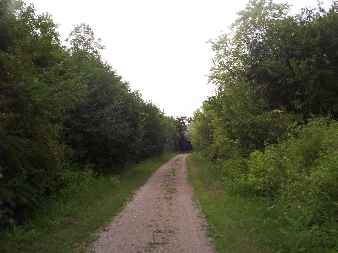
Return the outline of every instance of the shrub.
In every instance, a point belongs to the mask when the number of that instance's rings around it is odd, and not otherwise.
[[[282,155],[280,151],[280,146],[276,145],[268,148],[264,151],[255,151],[251,153],[248,162],[248,166],[247,185],[251,188],[257,193],[261,195],[272,197],[278,194],[280,190],[286,179],[285,169],[283,166],[283,159]]]
[[[311,121],[297,130],[294,135],[279,144],[267,147],[264,151],[256,151],[251,153],[248,162],[248,173],[245,177],[247,187],[253,192],[257,194],[272,197],[276,202],[284,215],[282,218],[287,222],[296,230],[302,234],[302,240],[306,241],[309,245],[327,245],[336,241],[333,239],[337,234],[338,192],[338,123],[334,121],[325,119],[316,119]]]

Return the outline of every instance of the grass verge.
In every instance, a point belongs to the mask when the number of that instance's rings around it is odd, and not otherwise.
[[[127,168],[124,173],[118,176],[106,176],[94,177],[90,175],[78,177],[74,177],[74,183],[64,191],[58,194],[43,207],[37,213],[30,223],[24,226],[20,226],[0,235],[0,252],[5,253],[39,253],[37,252],[50,253],[86,252],[88,246],[96,237],[95,232],[105,224],[111,221],[112,217],[118,213],[135,190],[145,183],[149,176],[162,164],[174,156],[174,154],[165,154],[159,157],[153,158]]]
[[[217,252],[236,253],[266,253],[273,252],[269,248],[258,243],[257,230],[263,229],[260,223],[265,206],[257,200],[250,200],[229,194],[225,190],[224,184],[218,174],[212,167],[210,163],[196,154],[192,154],[188,159],[189,175],[189,179],[193,186],[195,195],[208,222],[209,226],[209,236],[213,239]]]

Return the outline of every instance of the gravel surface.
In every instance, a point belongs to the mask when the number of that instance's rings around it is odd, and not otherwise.
[[[174,158],[159,168],[149,179],[146,184],[137,191],[133,199],[117,217],[100,233],[99,238],[93,245],[93,251],[99,253],[146,253],[150,252],[185,253],[213,253],[215,252],[208,239],[206,233],[206,223],[192,199],[193,195],[191,186],[187,183],[187,168],[186,159],[187,155],[179,155]]]

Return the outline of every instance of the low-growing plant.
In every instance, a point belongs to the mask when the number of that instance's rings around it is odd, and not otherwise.
[[[337,236],[338,190],[338,155],[337,151],[338,143],[338,123],[332,120],[320,119],[315,119],[297,130],[295,135],[284,141],[279,144],[267,147],[264,151],[256,151],[250,154],[248,162],[247,186],[256,194],[268,196],[273,196],[279,208],[283,210],[283,219],[302,235],[300,241],[296,244],[305,245],[325,245],[327,246],[338,245],[333,236]]]

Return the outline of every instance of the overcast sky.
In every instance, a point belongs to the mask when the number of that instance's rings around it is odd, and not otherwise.
[[[232,1],[220,0],[98,0],[27,0],[35,5],[38,12],[47,12],[51,14],[58,25],[61,36],[65,39],[76,24],[87,23],[92,27],[106,48],[103,52],[104,59],[128,82],[133,90],[139,90],[143,95],[144,99],[150,100],[164,110],[166,114],[174,116],[191,116],[195,110],[199,108],[204,100],[213,93],[214,87],[208,83],[208,75],[211,64],[212,54],[208,40],[215,38],[223,32],[227,31],[232,22],[236,19],[236,13],[245,7],[247,0],[236,0]],[[307,6],[316,6],[318,0],[288,0],[294,10]],[[323,0],[324,4],[331,3],[331,0]]]

